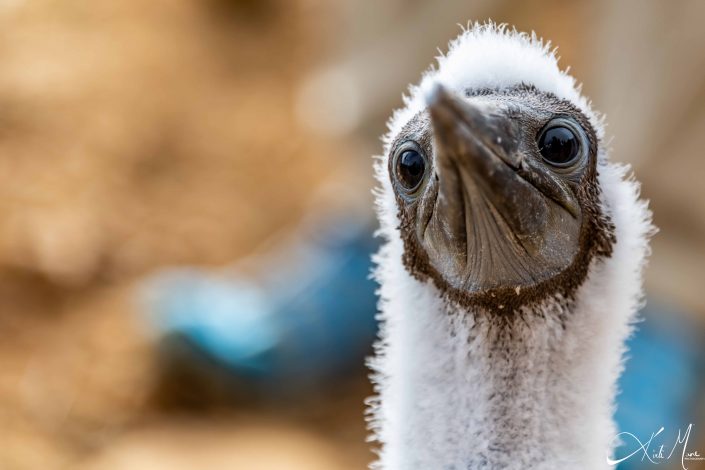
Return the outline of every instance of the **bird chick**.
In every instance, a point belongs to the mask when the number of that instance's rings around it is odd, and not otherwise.
[[[451,42],[448,54],[439,58],[438,67],[427,72],[390,121],[384,155],[376,161],[378,214],[385,243],[376,257],[382,329],[371,366],[378,396],[369,402],[372,436],[382,444],[378,469],[574,468],[606,468],[615,433],[612,413],[616,380],[621,372],[624,344],[642,297],[642,273],[652,229],[650,213],[626,167],[608,162],[602,123],[570,76],[560,70],[554,54],[537,38],[488,23],[473,26]]]

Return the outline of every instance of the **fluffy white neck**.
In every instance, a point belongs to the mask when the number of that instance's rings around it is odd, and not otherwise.
[[[492,315],[456,310],[443,304],[437,290],[429,283],[421,283],[409,276],[401,264],[402,245],[393,221],[381,229],[389,240],[378,256],[378,279],[381,285],[383,331],[372,366],[379,396],[371,408],[373,432],[383,447],[376,467],[388,470],[516,468],[553,469],[557,468],[592,469],[607,468],[606,458],[610,452],[615,431],[612,417],[616,381],[621,371],[623,347],[641,297],[641,272],[648,249],[647,237],[651,230],[649,210],[638,198],[638,185],[625,178],[625,169],[605,164],[599,171],[605,206],[616,227],[617,242],[611,258],[594,263],[571,311],[561,313],[556,305],[548,305],[521,320],[500,324]],[[381,194],[380,216],[393,218],[393,202]]]

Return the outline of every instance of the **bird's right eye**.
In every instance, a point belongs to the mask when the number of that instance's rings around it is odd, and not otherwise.
[[[395,170],[396,178],[402,188],[408,192],[412,192],[418,188],[424,177],[426,169],[426,160],[420,152],[414,149],[406,149],[399,154],[396,161]]]

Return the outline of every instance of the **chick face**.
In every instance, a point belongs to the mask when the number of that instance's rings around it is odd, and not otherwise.
[[[612,225],[601,209],[597,176],[598,139],[586,116],[570,103],[528,86],[520,86],[504,90],[477,90],[460,97],[437,84],[428,96],[426,109],[415,116],[402,130],[392,143],[388,157],[388,170],[399,208],[400,228],[405,247],[404,261],[406,268],[419,279],[431,278],[441,290],[460,302],[510,310],[556,294],[569,298],[585,278],[589,264],[596,255],[609,255],[614,238]]]

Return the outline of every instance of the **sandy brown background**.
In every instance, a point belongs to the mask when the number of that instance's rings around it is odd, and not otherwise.
[[[74,0],[0,0],[0,469],[361,469],[372,458],[364,442],[363,399],[369,392],[363,368],[317,396],[279,405],[249,397],[240,399],[198,378],[165,375],[152,343],[143,332],[134,298],[135,285],[157,268],[172,265],[226,266],[283,233],[306,213],[328,203],[333,207],[370,206],[371,162],[390,111],[401,103],[401,93],[466,21],[492,18],[551,39],[598,109],[607,113],[615,158],[633,163],[660,226],[647,279],[648,292],[705,322],[705,181],[705,3],[699,2],[620,1],[564,2],[553,0],[508,1],[334,0],[113,0],[93,3]]]

